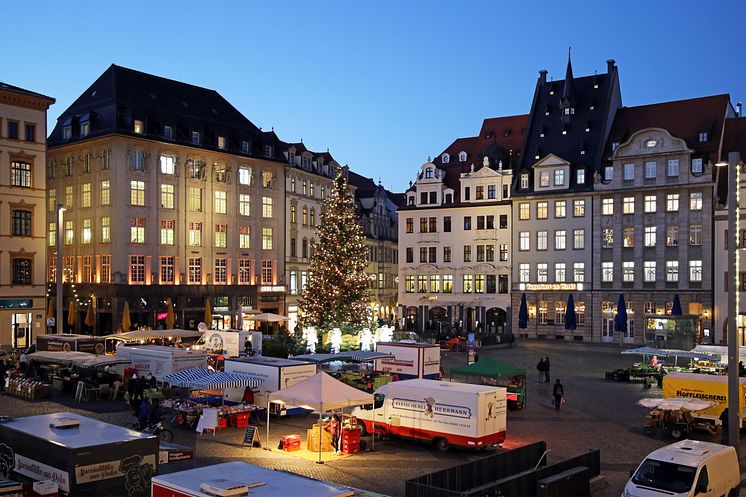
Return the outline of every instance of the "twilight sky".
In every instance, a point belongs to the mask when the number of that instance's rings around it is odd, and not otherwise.
[[[605,71],[607,58],[614,58],[619,66],[623,103],[628,106],[730,92],[733,104],[746,98],[745,30],[746,4],[740,0],[628,1],[528,1],[524,2],[435,0],[317,1],[143,1],[111,2],[89,1],[62,2],[13,0],[2,4],[4,49],[0,54],[0,80],[57,98],[49,113],[50,131],[60,113],[112,63],[217,90],[260,128],[275,130],[283,141],[302,140],[311,150],[322,151],[328,147],[336,160],[396,191],[403,191],[427,157],[437,155],[457,137],[476,135],[484,118],[529,112],[538,70],[546,68],[551,79],[563,79],[568,46],[572,46],[574,75],[581,76]]]

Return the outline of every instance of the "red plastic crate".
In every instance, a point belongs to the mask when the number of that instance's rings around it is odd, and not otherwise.
[[[226,428],[227,426],[227,419],[225,418],[219,418],[218,423],[218,428],[221,429]]]

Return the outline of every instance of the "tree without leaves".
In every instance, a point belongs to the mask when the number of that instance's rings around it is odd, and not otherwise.
[[[305,322],[323,329],[338,327],[345,323],[366,323],[369,319],[369,298],[367,290],[368,280],[365,270],[367,266],[367,250],[362,229],[358,223],[354,199],[348,189],[346,177],[338,173],[331,191],[325,202],[320,224],[316,230],[316,238],[310,263],[308,283],[303,292],[300,304]]]

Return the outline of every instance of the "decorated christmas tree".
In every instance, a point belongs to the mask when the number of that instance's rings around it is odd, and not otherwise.
[[[303,292],[300,304],[303,314],[303,322],[324,329],[330,329],[346,323],[367,323],[369,319],[369,298],[367,290],[368,280],[364,271],[367,266],[367,250],[362,229],[356,221],[356,210],[353,197],[348,189],[346,177],[338,173],[330,194],[325,201],[320,224],[317,228],[310,263],[308,283]]]

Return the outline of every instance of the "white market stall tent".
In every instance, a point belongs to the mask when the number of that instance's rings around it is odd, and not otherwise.
[[[287,388],[273,392],[268,396],[267,415],[267,440],[269,440],[269,403],[274,402],[283,403],[319,411],[319,425],[321,431],[321,420],[323,413],[327,411],[359,406],[374,404],[374,394],[367,393],[343,383],[323,372],[319,372],[314,376]],[[319,450],[319,463],[321,463],[321,450]]]

